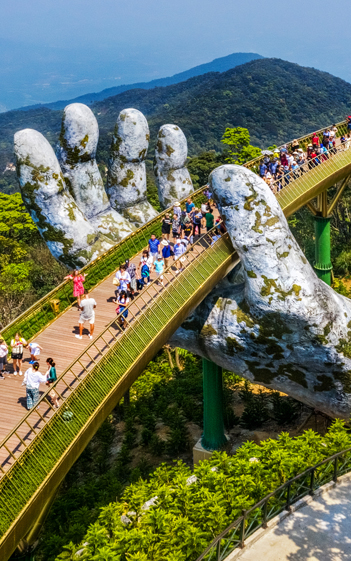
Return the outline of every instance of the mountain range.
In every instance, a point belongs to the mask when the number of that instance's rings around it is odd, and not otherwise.
[[[262,147],[281,143],[342,119],[351,112],[351,84],[324,72],[300,66],[283,60],[262,58],[254,60],[224,72],[212,72],[193,77],[183,82],[167,86],[150,89],[133,89],[94,103],[91,106],[99,122],[100,136],[97,158],[100,163],[106,164],[115,121],[120,111],[127,107],[135,107],[145,114],[149,122],[151,138],[148,160],[150,170],[153,155],[153,151],[158,129],[164,123],[174,123],[179,125],[187,136],[190,157],[207,150],[221,151],[222,146],[220,140],[226,127],[242,126],[250,130],[252,144]],[[13,135],[16,131],[27,127],[36,129],[43,133],[54,146],[59,134],[62,111],[42,107],[28,111],[13,111],[0,114],[0,171],[5,169],[6,163],[13,160]],[[15,173],[8,171],[0,176],[0,189],[10,193],[16,188]]]
[[[185,71],[169,77],[157,79],[147,82],[143,82],[107,88],[97,93],[90,93],[79,96],[69,100],[64,100],[43,104],[38,104],[30,106],[26,106],[21,109],[26,111],[30,109],[41,107],[46,107],[52,109],[63,109],[67,104],[78,102],[91,106],[94,102],[103,100],[109,97],[114,96],[132,89],[152,89],[156,87],[162,87],[186,81],[190,78],[212,72],[224,72],[237,66],[258,59],[265,58],[260,55],[255,53],[234,53],[225,57],[215,59],[209,63],[202,64]]]

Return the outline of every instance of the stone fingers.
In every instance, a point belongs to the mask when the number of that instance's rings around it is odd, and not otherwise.
[[[59,164],[52,148],[44,136],[35,130],[25,129],[15,134],[14,143],[15,154],[17,162],[17,171],[23,200],[27,209],[54,257],[69,267],[79,267],[83,266],[110,248],[112,244],[89,222],[77,205],[71,194],[67,191],[62,173]]]
[[[155,217],[158,213],[147,200],[145,159],[148,148],[150,135],[147,120],[140,111],[130,108],[120,112],[116,122],[111,149],[107,185],[107,191],[112,207],[123,214],[123,216],[138,227]]]
[[[158,134],[155,156],[154,172],[158,189],[159,199],[162,207],[167,208],[173,205],[174,202],[184,198],[193,191],[193,187],[189,172],[185,166],[188,152],[186,136],[178,126],[171,124],[166,124],[161,127]]]
[[[67,187],[79,207],[96,229],[114,242],[118,242],[131,232],[133,228],[122,215],[111,208],[95,158],[99,136],[98,124],[94,115],[90,108],[83,104],[75,103],[67,106],[64,111],[62,122],[62,127],[59,142],[57,149],[57,154],[64,176]]]

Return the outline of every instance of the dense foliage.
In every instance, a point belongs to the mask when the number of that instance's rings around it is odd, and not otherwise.
[[[63,278],[65,269],[56,262],[41,239],[37,229],[29,215],[25,210],[20,194],[7,195],[0,192],[0,326],[6,325],[24,309],[43,296],[58,284]]]
[[[209,150],[220,152],[222,148],[220,140],[226,128],[245,127],[250,130],[253,145],[265,147],[274,142],[278,144],[344,118],[351,106],[351,85],[344,81],[329,74],[277,59],[263,59],[250,62],[223,73],[210,73],[195,77],[175,85],[149,90],[137,89],[128,91],[96,103],[92,107],[98,120],[100,128],[100,139],[97,159],[106,165],[115,120],[120,110],[132,106],[144,112],[148,119],[151,132],[151,142],[149,156],[151,162],[158,129],[162,124],[173,122],[182,128],[188,139],[190,156]],[[6,163],[13,160],[13,134],[18,130],[28,127],[38,129],[54,145],[58,137],[62,112],[42,108],[24,112],[16,111],[0,114],[0,174],[5,169]],[[2,190],[16,189],[15,173],[8,172],[1,177],[3,181]]]
[[[52,508],[36,553],[36,561],[53,561],[69,542],[80,543],[91,524],[96,523],[101,508],[113,501],[120,501],[125,488],[130,484],[135,484],[142,478],[145,483],[158,466],[165,463],[172,466],[174,457],[181,459],[184,465],[191,465],[192,447],[197,438],[201,436],[203,417],[202,369],[201,359],[185,351],[178,349],[178,356],[173,357],[173,363],[177,362],[182,369],[169,364],[167,352],[162,351],[149,364],[144,372],[132,386],[129,406],[120,405],[105,422],[78,461],[72,468],[62,485],[60,493]],[[237,395],[244,397],[245,411],[248,403],[263,403],[269,410],[269,425],[275,427],[276,411],[279,418],[289,405],[289,398],[280,396],[273,392],[267,392],[263,395],[254,393],[255,388],[247,381],[243,387],[241,378],[232,373],[224,371],[224,407],[226,431],[238,434],[245,428],[244,416],[238,417],[234,412],[238,402]],[[252,416],[256,427],[261,426],[262,419]]]
[[[282,433],[277,440],[268,440],[259,445],[247,441],[231,458],[224,452],[215,452],[210,460],[202,462],[191,471],[181,460],[171,465],[162,464],[147,480],[140,479],[126,488],[120,499],[101,509],[98,520],[90,526],[80,545],[70,543],[58,559],[101,561],[111,560],[130,561],[193,561],[214,537],[241,515],[242,509],[247,509],[287,480],[332,454],[350,447],[351,438],[341,421],[335,421],[324,438],[309,429],[301,436],[293,439],[286,433]]]

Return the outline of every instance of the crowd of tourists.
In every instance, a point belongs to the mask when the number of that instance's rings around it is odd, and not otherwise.
[[[161,220],[161,234],[160,238],[153,234],[148,241],[148,246],[141,253],[139,263],[135,264],[128,259],[121,264],[114,276],[115,296],[112,301],[115,305],[119,326],[123,332],[127,326],[128,306],[135,296],[139,292],[150,282],[152,274],[156,275],[156,284],[164,287],[164,270],[173,265],[177,274],[183,270],[186,260],[183,254],[194,242],[195,237],[211,230],[211,240],[212,244],[227,230],[219,217],[215,220],[213,211],[215,204],[212,199],[212,194],[208,185],[204,192],[206,199],[198,208],[189,197],[182,209],[180,202],[174,203],[173,211],[165,214]],[[351,145],[351,116],[348,116],[347,133],[337,140],[337,127],[334,125],[319,135],[315,132],[305,150],[296,139],[289,145],[285,145],[279,149],[264,152],[264,157],[257,168],[259,174],[275,194],[290,182],[331,157],[339,150],[348,150]],[[0,335],[0,380],[4,380],[5,375],[23,376],[22,385],[26,386],[27,408],[31,409],[37,405],[39,398],[39,387],[41,383],[51,386],[57,379],[55,363],[52,358],[47,358],[45,375],[39,371],[42,347],[35,341],[29,343],[17,332],[10,344],[10,349]],[[73,281],[73,295],[76,299],[79,312],[77,339],[82,339],[84,324],[89,323],[88,338],[93,339],[97,303],[84,287],[87,274],[75,270],[64,278]],[[29,367],[23,375],[22,368],[24,349],[30,351]],[[59,399],[53,388],[49,393],[49,398],[53,407],[59,407]],[[8,358],[9,352],[12,360],[12,374],[8,369]]]
[[[301,147],[298,140],[293,140],[290,145],[285,145],[278,149],[270,151],[263,151],[264,157],[257,168],[260,176],[269,186],[274,193],[278,192],[292,181],[330,158],[340,150],[346,150],[350,148],[351,144],[351,115],[348,119],[348,132],[339,139],[337,137],[337,129],[336,125],[324,130],[321,134],[314,133],[310,142],[305,149]]]
[[[214,205],[210,191],[205,189],[206,200],[198,208],[189,197],[182,210],[179,202],[174,203],[173,213],[165,214],[161,220],[161,236],[151,235],[147,246],[135,263],[128,259],[120,265],[113,278],[115,293],[112,301],[116,306],[117,321],[122,331],[126,330],[128,314],[128,306],[138,292],[147,286],[154,274],[157,285],[164,287],[164,272],[168,267],[173,266],[176,274],[183,270],[186,260],[183,254],[193,245],[195,238],[217,226],[210,236],[213,244],[225,231],[225,227],[219,218],[215,219],[213,210]],[[45,374],[40,372],[40,356],[43,349],[35,340],[29,343],[17,332],[10,344],[10,350],[4,340],[0,338],[0,380],[4,380],[6,375],[23,376],[22,386],[26,387],[27,410],[37,406],[40,396],[39,389],[41,384],[52,385],[57,379],[55,363],[52,358],[47,358]],[[94,333],[96,301],[84,286],[87,274],[75,270],[64,278],[72,280],[73,286],[73,295],[77,300],[77,306],[79,311],[77,340],[83,338],[84,323],[89,325],[88,338],[93,339]],[[59,408],[59,397],[53,388],[48,394],[52,407]],[[29,351],[29,368],[22,374],[24,352]],[[9,353],[12,361],[12,373],[8,368],[8,357]]]

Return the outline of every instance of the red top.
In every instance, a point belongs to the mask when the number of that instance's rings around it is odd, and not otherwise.
[[[76,296],[84,294],[84,288],[83,284],[85,280],[84,276],[83,275],[79,275],[75,276],[69,275],[68,278],[72,279],[74,287],[73,288],[73,296],[77,297]]]

